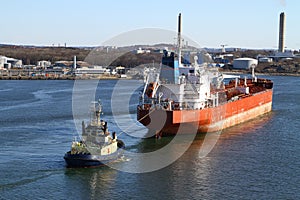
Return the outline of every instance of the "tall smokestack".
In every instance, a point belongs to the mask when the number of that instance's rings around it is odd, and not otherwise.
[[[181,36],[181,12],[178,17],[178,38],[177,36],[178,42],[177,40],[178,44],[177,44],[178,46],[178,64],[180,67],[181,63],[181,39],[182,41]]]
[[[76,69],[77,64],[77,60],[75,55],[73,61],[73,68]]]
[[[285,37],[285,15],[283,11],[280,15],[279,30],[279,41],[278,52],[284,53],[285,47],[285,41],[284,43]]]
[[[178,33],[181,33],[181,13],[179,13],[178,20]]]

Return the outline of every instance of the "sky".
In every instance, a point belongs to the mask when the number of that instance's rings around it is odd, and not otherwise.
[[[233,47],[259,49],[265,48],[274,49],[278,48],[279,14],[284,11],[286,15],[286,34],[285,45],[287,49],[300,49],[300,43],[300,11],[300,1],[296,0],[172,0],[153,0],[149,1],[135,0],[22,0],[2,0],[0,16],[1,20],[0,44],[34,45],[47,46],[57,45],[78,46],[97,46],[107,44],[114,39],[116,46],[123,46],[123,42],[130,41],[124,35],[130,35],[132,43],[140,43],[139,38],[145,38],[151,44],[150,40],[163,42],[164,38],[158,39],[165,31],[173,34],[166,43],[173,43],[176,36],[178,14],[182,13],[182,33],[202,47],[219,48],[223,44]],[[162,34],[151,33],[152,29],[156,31],[161,30]]]

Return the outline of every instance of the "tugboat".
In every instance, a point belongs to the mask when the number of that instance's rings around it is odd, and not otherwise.
[[[103,165],[114,161],[118,159],[122,155],[125,145],[122,140],[118,140],[115,131],[111,134],[109,133],[106,121],[99,118],[102,113],[102,106],[100,101],[96,101],[91,103],[91,117],[90,122],[86,127],[84,121],[82,123],[82,136],[80,141],[73,141],[71,146],[71,150],[67,152],[64,156],[65,162],[66,160],[67,167],[93,167]]]

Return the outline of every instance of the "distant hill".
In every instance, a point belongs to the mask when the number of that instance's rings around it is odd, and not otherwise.
[[[38,61],[45,60],[55,63],[57,61],[72,61],[74,56],[76,55],[78,61],[81,60],[81,61],[85,60],[91,64],[96,65],[101,65],[105,66],[109,65],[116,66],[121,65],[127,67],[131,67],[147,63],[157,62],[159,63],[161,59],[161,54],[156,53],[144,54],[135,54],[131,51],[140,47],[140,45],[125,47],[121,47],[116,49],[109,47],[94,47],[96,48],[88,47],[83,48],[79,47],[45,47],[29,46],[7,45],[0,44],[0,55],[14,58],[22,60],[24,65],[36,65]]]
[[[21,59],[25,65],[33,64],[33,65],[37,64],[37,61],[44,60],[51,61],[53,64],[55,61],[64,60],[73,60],[74,55],[76,55],[78,59],[79,60],[83,60],[87,56],[90,51],[82,48],[64,47],[44,47],[28,46],[6,45],[0,45],[0,55],[4,55],[5,56],[14,58]]]
[[[72,61],[74,56],[76,55],[78,61],[86,61],[92,65],[113,66],[118,66],[120,65],[129,68],[137,66],[144,64],[160,63],[161,61],[162,54],[158,53],[154,53],[153,50],[160,49],[168,48],[170,50],[174,50],[174,46],[171,44],[160,43],[162,44],[148,45],[137,45],[114,48],[116,47],[53,47],[31,46],[12,45],[0,44],[0,55],[2,55],[22,60],[24,65],[36,65],[38,61],[45,60],[54,63],[57,61]],[[151,53],[143,54],[135,54],[134,50],[140,49],[139,48],[151,50]]]

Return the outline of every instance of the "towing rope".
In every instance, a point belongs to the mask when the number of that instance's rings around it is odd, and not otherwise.
[[[124,133],[126,133],[126,131],[137,123],[136,121],[135,123],[129,126],[123,131],[122,131],[116,136],[119,136]],[[156,110],[154,109],[153,108],[150,112],[139,120],[136,120],[139,122],[146,118],[148,116],[153,112]]]

